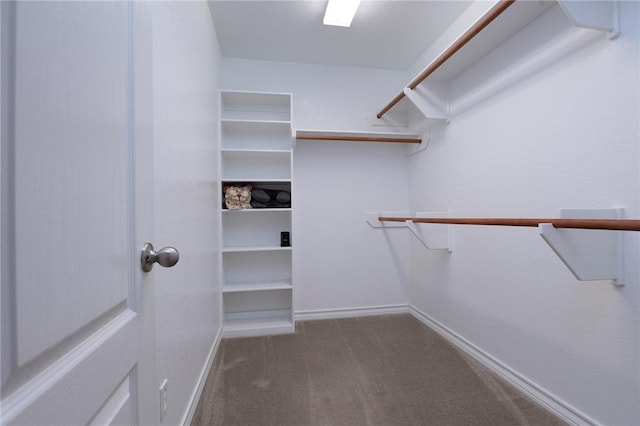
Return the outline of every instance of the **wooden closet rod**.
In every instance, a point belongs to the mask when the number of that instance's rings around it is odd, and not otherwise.
[[[456,224],[465,225],[477,225],[510,226],[536,227],[540,224],[547,223],[551,224],[556,228],[571,228],[601,230],[640,231],[640,220],[618,219],[568,219],[546,218],[433,218],[411,217],[389,217],[381,216],[377,219],[382,222],[402,222],[411,221],[415,223]]]
[[[374,142],[382,142],[405,143],[412,143],[419,144],[423,141],[419,138],[393,137],[363,136],[353,136],[325,135],[299,134],[295,136],[297,140],[317,140],[340,141]]]
[[[502,0],[470,28],[421,72],[415,79],[411,81],[407,87],[412,90],[414,89],[472,39],[483,29],[487,26],[504,11],[516,1],[514,0]],[[378,120],[405,96],[404,91],[400,93],[377,114]]]

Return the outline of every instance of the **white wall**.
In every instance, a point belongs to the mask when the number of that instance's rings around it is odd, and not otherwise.
[[[406,229],[386,233],[369,228],[363,214],[369,210],[406,210],[408,206],[408,177],[404,145],[298,141],[294,154],[294,182],[292,198],[294,210],[292,241],[294,248],[294,288],[296,313],[405,304],[404,278],[408,248]],[[295,128],[308,129],[377,131],[364,120],[386,104],[388,94],[397,92],[406,78],[405,73],[348,67],[324,66],[222,58],[222,85],[223,89],[286,92],[293,93],[293,124]]]
[[[215,32],[206,2],[156,2],[153,6],[154,123],[155,213],[155,247],[175,246],[182,254],[179,263],[171,269],[154,267],[157,290],[157,304],[158,386],[167,377],[169,398],[167,414],[162,423],[176,425],[184,420],[213,343],[220,329],[219,311],[218,276],[216,269],[218,228],[217,183],[217,97],[220,55]]]
[[[638,2],[623,2],[623,34],[613,42],[604,35],[572,28],[557,6],[452,82],[452,123],[432,129],[433,141],[427,150],[410,159],[411,205],[416,210],[451,210],[456,217],[557,217],[561,208],[596,208],[625,207],[626,217],[640,218],[640,110],[638,16]],[[453,228],[453,254],[429,252],[417,243],[411,243],[411,271],[410,300],[413,305],[592,421],[613,425],[639,424],[640,376],[639,237],[637,233],[625,233],[625,287],[616,287],[607,282],[578,282],[532,228],[513,228],[458,226]]]

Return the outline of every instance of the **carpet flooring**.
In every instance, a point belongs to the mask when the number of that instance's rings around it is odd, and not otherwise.
[[[409,315],[386,315],[381,316],[297,322],[296,334],[247,338],[223,339],[191,425],[236,425],[240,426],[329,425],[351,426],[364,425],[559,425],[565,424],[456,348],[428,327]]]

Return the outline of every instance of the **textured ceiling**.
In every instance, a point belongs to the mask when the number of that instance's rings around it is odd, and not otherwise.
[[[252,1],[240,0],[210,0],[211,12],[223,56],[278,61],[368,67],[372,68],[406,70],[469,5],[471,1],[391,0],[363,0],[350,28],[323,26],[322,21],[326,4],[325,0]]]

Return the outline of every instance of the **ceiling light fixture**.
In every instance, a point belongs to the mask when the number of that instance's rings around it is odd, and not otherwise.
[[[328,0],[327,6],[324,17],[323,22],[324,25],[350,27],[351,23],[360,3],[360,0]]]

